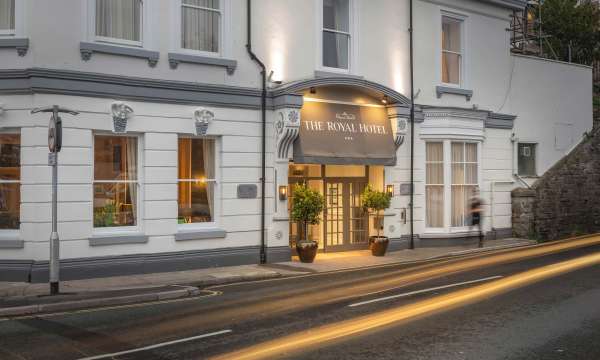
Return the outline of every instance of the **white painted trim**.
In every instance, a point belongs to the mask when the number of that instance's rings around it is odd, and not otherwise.
[[[92,236],[108,236],[132,234],[143,234],[144,222],[144,170],[144,143],[142,135],[133,133],[120,134],[116,134],[108,132],[98,131],[92,131],[92,143],[91,147],[92,151],[92,172],[90,182],[92,184],[91,203],[91,218]],[[106,183],[107,181],[102,180],[97,181],[94,179],[95,175],[95,136],[133,137],[137,138],[137,181],[125,180],[108,181],[110,183],[128,183],[137,182],[137,187],[136,226],[109,227],[102,227],[96,228],[94,225],[94,183]]]
[[[361,104],[353,102],[334,100],[305,97],[303,98],[304,102],[310,102],[327,103],[331,103],[349,105],[357,106],[370,107],[385,108],[386,106],[385,105],[371,104]]]
[[[348,34],[350,38],[349,40],[348,59],[348,69],[345,69],[329,67],[323,65],[323,0],[315,0],[315,18],[316,22],[315,26],[316,32],[316,64],[315,69],[318,71],[323,71],[344,74],[354,74],[358,73],[358,68],[359,48],[358,44],[359,24],[358,0],[349,0],[349,30]]]
[[[438,84],[441,86],[464,89],[470,89],[470,74],[469,39],[469,18],[468,13],[462,12],[449,8],[440,6],[440,12],[438,24],[438,28],[436,46],[437,53],[436,57],[437,69],[437,74]],[[461,34],[461,62],[459,78],[460,79],[458,84],[446,83],[442,81],[442,22],[444,17],[459,21],[461,24],[460,28]]]
[[[182,135],[177,138],[193,138],[208,140],[213,140],[214,152],[215,155],[214,164],[215,179],[206,179],[206,181],[214,183],[213,200],[213,213],[212,215],[213,221],[201,223],[181,224],[177,224],[178,232],[212,230],[220,230],[219,224],[221,223],[222,195],[222,186],[220,186],[221,172],[221,161],[222,155],[221,142],[219,137],[201,137],[186,135]],[[179,174],[179,164],[177,164],[177,174]],[[174,216],[177,221],[178,218],[178,212]],[[177,151],[177,156],[179,156],[179,148]],[[180,180],[178,178],[177,183],[177,187]]]
[[[181,45],[181,38],[182,34],[181,27],[181,13],[182,0],[171,1],[170,8],[171,16],[170,37],[170,44],[169,46],[170,52],[192,55],[225,58],[231,57],[232,42],[231,35],[231,4],[230,0],[221,0],[218,12],[220,13],[219,36],[219,52],[213,52],[190,49],[183,48]]]
[[[105,43],[130,47],[138,47],[148,49],[152,48],[153,32],[154,22],[151,18],[151,15],[156,13],[156,4],[154,0],[142,0],[142,18],[140,22],[140,41],[133,41],[122,39],[97,36],[95,32],[95,25],[96,19],[95,8],[96,0],[86,0],[82,2],[82,13],[84,21],[82,21],[82,27],[83,37],[82,41]]]

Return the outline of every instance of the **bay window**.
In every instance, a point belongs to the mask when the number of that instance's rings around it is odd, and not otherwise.
[[[16,230],[20,228],[20,134],[8,134],[4,133],[0,135],[0,230]]]
[[[138,146],[136,137],[126,136],[96,135],[94,139],[94,168],[93,197],[93,219],[95,228],[130,227],[137,226],[138,222],[137,212],[138,204]]]
[[[452,176],[451,195],[452,206],[451,219],[451,226],[456,227],[469,226],[469,206],[470,200],[473,195],[478,183],[477,144],[473,143],[457,142],[452,142],[451,145],[451,167]]]
[[[214,53],[220,53],[221,24],[222,20],[222,12],[220,0],[181,0],[181,45],[182,49],[186,49]]]
[[[15,21],[16,15],[15,4],[15,0],[0,0],[0,35],[13,35],[15,32]]]
[[[350,65],[350,43],[351,39],[350,26],[350,0],[323,0],[322,15],[322,65],[325,67],[348,70]]]
[[[478,187],[479,181],[479,156],[478,143],[474,142],[443,140],[445,141],[432,141],[426,142],[426,180],[425,189],[426,227],[430,229],[439,229],[449,231],[469,226],[469,209],[471,199]]]
[[[444,165],[443,142],[428,142],[426,145],[426,207],[427,211],[426,218],[426,226],[432,228],[440,228],[444,226],[444,219],[443,215],[444,211]]]
[[[142,10],[143,4],[142,0],[95,0],[95,34],[97,40],[122,43],[128,45],[141,45],[142,41]]]
[[[215,189],[215,167],[214,163],[215,159],[214,140],[209,139],[189,138],[180,138],[178,142],[178,224],[210,223],[215,221],[214,193]]]
[[[442,83],[460,86],[462,81],[463,51],[463,44],[462,34],[463,20],[447,16],[442,16],[442,46],[441,61]]]

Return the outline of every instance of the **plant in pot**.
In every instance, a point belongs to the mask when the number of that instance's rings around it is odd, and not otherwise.
[[[324,207],[324,198],[319,192],[311,189],[305,184],[298,184],[294,186],[292,207],[291,214],[291,219],[298,222],[300,226],[303,226],[304,232],[304,238],[296,242],[296,249],[301,261],[307,263],[312,263],[316,255],[318,247],[318,243],[308,239],[308,224],[315,225],[320,223],[320,215]]]
[[[382,211],[390,207],[391,198],[387,193],[373,189],[370,185],[367,186],[362,194],[362,206],[368,211],[369,211],[375,215],[375,222],[377,230],[377,236],[372,236],[369,238],[369,242],[372,255],[377,256],[384,256],[389,244],[389,238],[381,235]]]

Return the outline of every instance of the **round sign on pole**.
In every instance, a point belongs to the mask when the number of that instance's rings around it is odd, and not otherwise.
[[[48,146],[50,152],[60,152],[62,145],[62,122],[60,117],[56,117],[52,116],[48,128]]]

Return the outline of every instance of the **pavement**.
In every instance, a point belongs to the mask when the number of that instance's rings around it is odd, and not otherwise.
[[[212,295],[210,291],[201,289],[211,286],[301,275],[312,273],[323,273],[382,266],[396,264],[407,264],[427,260],[509,248],[533,245],[534,241],[513,238],[486,242],[482,249],[473,246],[435,247],[389,252],[383,257],[373,257],[368,250],[333,253],[320,253],[313,264],[300,263],[296,257],[290,262],[262,265],[246,265],[173,272],[122,276],[65,281],[61,281],[61,294],[57,296],[48,296],[48,284],[41,283],[0,282],[0,317],[26,315],[100,307],[115,306]]]

